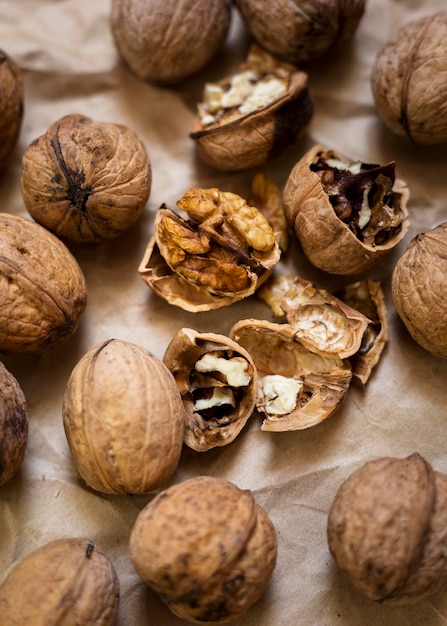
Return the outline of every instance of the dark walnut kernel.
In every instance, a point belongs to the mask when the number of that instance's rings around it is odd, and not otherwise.
[[[4,167],[17,143],[22,125],[24,106],[23,80],[20,68],[4,51],[0,50],[0,170]]]
[[[23,461],[28,441],[28,412],[26,398],[20,385],[13,375],[12,375],[0,361],[0,487],[16,475]]]
[[[49,127],[45,133],[30,144],[23,155],[21,186],[23,198],[28,211],[35,220],[62,239],[74,243],[94,243],[115,238],[137,221],[143,211],[150,194],[152,177],[150,161],[144,145],[134,132],[124,125],[95,121],[86,116],[72,114],[63,117]]]

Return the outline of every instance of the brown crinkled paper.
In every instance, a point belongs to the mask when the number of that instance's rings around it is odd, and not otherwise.
[[[114,337],[137,343],[161,358],[171,338],[182,326],[225,335],[236,321],[249,317],[272,319],[268,305],[255,296],[218,311],[189,313],[160,300],[143,282],[136,271],[151,235],[155,212],[163,202],[172,208],[189,187],[215,187],[249,197],[253,171],[230,174],[212,171],[197,160],[190,132],[204,84],[228,75],[243,60],[248,40],[239,17],[235,15],[224,53],[210,66],[178,87],[156,87],[139,81],[119,62],[109,28],[109,0],[0,0],[0,46],[23,68],[25,87],[25,117],[18,146],[0,180],[2,211],[28,216],[20,194],[21,157],[26,147],[56,120],[69,113],[80,113],[99,120],[128,124],[146,144],[153,168],[153,186],[147,207],[139,222],[115,241],[74,251],[86,277],[89,293],[87,309],[77,333],[65,343],[51,348],[39,356],[17,356],[1,359],[22,385],[29,405],[30,425],[28,449],[19,475],[0,489],[0,581],[30,551],[57,538],[86,536],[98,543],[115,565],[121,584],[120,626],[178,626],[182,624],[138,578],[129,560],[128,537],[137,515],[152,496],[105,496],[87,489],[75,471],[64,434],[61,415],[62,395],[69,374],[82,355],[96,343]],[[352,44],[306,67],[316,112],[309,128],[299,142],[262,170],[282,188],[294,163],[317,142],[354,159],[380,163],[396,160],[397,174],[409,184],[411,230],[397,248],[367,275],[382,282],[389,314],[389,341],[365,388],[353,386],[341,411],[317,426],[300,432],[264,433],[255,415],[232,444],[200,454],[186,447],[170,484],[201,474],[225,477],[243,489],[251,489],[276,526],[279,545],[277,566],[265,595],[237,622],[237,626],[340,626],[389,624],[395,626],[445,625],[447,618],[447,591],[409,608],[384,607],[362,598],[337,572],[328,551],[326,537],[327,513],[338,486],[352,471],[370,459],[385,455],[403,457],[418,451],[439,471],[447,472],[446,362],[425,352],[409,336],[395,313],[390,294],[390,273],[411,237],[446,220],[446,146],[419,148],[387,131],[376,115],[369,85],[370,66],[377,51],[405,22],[445,8],[443,0],[432,0],[422,3],[387,0],[370,0]],[[277,269],[313,280],[332,292],[347,283],[346,279],[327,275],[310,266],[292,237],[289,252]]]

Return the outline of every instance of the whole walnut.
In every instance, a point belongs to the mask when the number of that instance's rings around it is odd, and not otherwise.
[[[1,362],[0,365],[0,487],[16,475],[23,461],[28,441],[28,424],[29,424],[27,403],[25,395],[19,383]]]
[[[111,17],[112,31],[117,48],[122,58],[134,74],[141,79],[156,83],[177,83],[196,73],[207,65],[222,47],[227,36],[231,20],[231,0],[113,0]]]
[[[235,0],[237,5],[248,28],[256,41],[269,52],[289,62],[296,63],[311,61],[320,57],[335,46],[350,39],[356,30],[364,12],[366,0],[277,0],[273,3],[269,0]]]
[[[198,476],[174,485],[158,494],[139,514],[130,534],[130,554],[135,570],[147,585],[157,593],[174,614],[193,623],[225,623],[236,620],[260,597],[266,588],[276,564],[277,548],[276,532],[268,515],[256,501],[250,491],[241,489],[226,479],[208,476]]]
[[[21,185],[23,200],[32,217],[63,240],[76,243],[98,242],[115,238],[137,221],[143,210],[149,197],[151,186],[151,165],[144,145],[134,132],[125,126],[118,124],[94,121],[88,117],[70,113],[51,125],[45,133],[30,144],[23,155]]]
[[[430,597],[447,584],[447,554],[445,548],[447,540],[447,476],[434,470],[430,464],[416,452],[405,458],[382,457],[368,462],[356,470],[342,483],[335,496],[328,515],[327,532],[329,549],[337,565],[354,587],[371,599],[386,604],[412,604]]]
[[[0,351],[6,354],[39,353],[52,344],[68,339],[77,329],[87,303],[87,288],[84,275],[77,261],[62,241],[43,227],[28,218],[0,212]]]
[[[113,564],[93,541],[82,538],[62,538],[50,542],[35,550],[20,560],[10,572],[0,587],[0,619],[2,624],[10,626],[49,626],[50,624],[62,626],[113,626],[117,623],[120,591],[118,578]]]
[[[414,143],[427,145],[447,142],[447,109],[445,99],[447,80],[445,69],[447,62],[447,11],[441,11],[411,22],[399,29],[394,38],[387,42],[378,53],[371,70],[371,88],[378,114],[387,127],[398,135],[408,136]]]
[[[397,262],[394,268],[392,276],[392,296],[396,311],[413,339],[422,347],[436,356],[447,358],[447,304],[445,298],[445,277],[447,273],[447,221],[428,231],[417,234],[409,243],[407,249]]]
[[[0,170],[4,167],[17,143],[19,136],[22,124],[24,109],[24,99],[22,74],[19,67],[4,51],[0,50]]]
[[[105,493],[134,494],[147,492],[158,487],[168,480],[177,468],[182,447],[185,418],[181,396],[173,376],[166,366],[155,355],[136,345],[119,339],[109,339],[94,346],[82,357],[73,370],[66,385],[63,401],[63,423],[69,447],[76,467],[80,475],[92,489]]]

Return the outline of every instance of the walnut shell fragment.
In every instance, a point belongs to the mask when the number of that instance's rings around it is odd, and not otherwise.
[[[63,424],[69,447],[77,470],[85,482],[93,489],[102,493],[121,494],[139,494],[148,492],[159,487],[169,479],[177,468],[183,444],[184,410],[180,394],[173,376],[161,360],[146,350],[131,343],[116,339],[109,339],[94,346],[82,357],[73,370],[66,385],[63,401]]]
[[[231,22],[231,0],[113,0],[111,12],[111,26],[116,46],[122,58],[133,73],[141,79],[156,83],[171,84],[180,82],[204,68],[224,45]]]
[[[261,165],[275,158],[302,135],[312,119],[314,107],[309,91],[307,74],[294,66],[279,61],[254,44],[250,49],[246,58],[236,73],[216,83],[207,83],[204,89],[203,100],[198,106],[198,113],[190,137],[195,141],[199,158],[212,167],[226,171],[238,171]]]
[[[327,52],[352,38],[364,13],[366,0],[277,0],[273,3],[268,0],[235,0],[237,5],[248,28],[254,38],[262,47],[281,58],[294,63],[313,61]]]
[[[258,410],[263,416],[261,430],[279,432],[305,429],[316,425],[331,416],[343,405],[352,377],[349,361],[322,351],[310,350],[302,341],[291,324],[270,322],[265,320],[248,319],[237,322],[231,329],[228,335],[246,349],[253,359],[258,375],[258,386],[256,404]]]
[[[233,193],[220,191],[216,188],[205,189],[191,188],[176,204],[188,214],[187,219],[162,205],[155,217],[154,232],[138,269],[141,277],[152,290],[171,304],[193,312],[218,309],[250,296],[271,273],[280,258],[281,253],[276,234],[267,219],[257,207],[248,205],[244,199]]]
[[[12,214],[0,213],[0,352],[7,354],[39,353],[49,346],[67,339],[76,332],[87,302],[87,289],[84,275],[76,260],[65,245],[54,235],[38,224],[29,219]]]
[[[23,155],[21,185],[23,199],[30,214],[39,223],[65,241],[77,243],[95,243],[115,238],[137,221],[143,211],[150,194],[152,176],[150,161],[143,143],[132,130],[121,124],[98,122],[80,114],[71,114],[63,117],[51,125],[45,133],[30,144]]]
[[[184,441],[189,447],[200,452],[229,444],[236,438],[254,411],[257,385],[257,374],[251,357],[245,349],[229,338],[215,333],[200,333],[190,328],[183,328],[178,331],[169,344],[162,360],[175,377],[185,408],[186,418]]]
[[[395,163],[391,162],[384,166],[357,161],[352,162],[332,151],[317,145],[307,152],[292,169],[284,189],[284,209],[288,223],[296,235],[306,256],[313,265],[332,274],[349,275],[358,274],[374,266],[402,240],[409,228],[407,204],[410,192],[404,182],[395,178]]]
[[[395,308],[399,316],[412,338],[423,348],[437,357],[447,358],[447,305],[445,299],[445,277],[447,273],[447,222],[445,222],[426,232],[421,232],[411,239],[405,251],[395,265],[392,276],[392,296]]]
[[[275,529],[268,515],[256,501],[250,491],[241,489],[226,479],[207,476],[198,476],[172,486],[157,495],[139,514],[130,535],[130,554],[135,570],[147,585],[157,593],[174,614],[193,623],[227,623],[235,620],[257,601],[266,589],[276,564],[277,542]]]
[[[27,401],[24,393],[19,383],[0,361],[0,488],[16,475],[19,470],[25,455],[28,441],[28,427],[29,423]]]
[[[400,136],[407,136],[412,142],[422,145],[431,145],[447,142],[447,109],[445,99],[447,84],[445,69],[447,62],[447,11],[440,11],[408,23],[399,29],[393,38],[388,41],[378,53],[371,70],[371,88],[378,114],[388,129]]]
[[[447,477],[439,472],[434,471],[431,465],[416,452],[403,459],[384,457],[369,461],[352,473],[340,486],[334,498],[328,515],[327,532],[329,549],[337,565],[356,589],[372,600],[387,604],[403,605],[415,603],[430,597],[447,584],[447,574],[445,546],[447,539]]]
[[[12,153],[18,141],[22,125],[24,110],[24,98],[22,72],[18,65],[2,50],[0,50],[0,169],[4,168]]]
[[[0,613],[3,624],[11,626],[46,626],[50,624],[78,625],[113,626],[117,623],[120,591],[118,578],[112,562],[105,556],[100,547],[90,540],[74,538],[63,538],[48,543],[30,553],[15,565],[0,587]]]

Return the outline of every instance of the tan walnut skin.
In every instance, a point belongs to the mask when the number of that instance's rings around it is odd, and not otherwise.
[[[134,568],[145,583],[156,592],[174,614],[192,623],[220,624],[234,621],[259,599],[268,585],[276,564],[277,550],[276,531],[268,515],[256,501],[250,491],[241,489],[226,479],[208,476],[197,476],[172,486],[158,494],[139,514],[130,534],[130,554]]]
[[[222,47],[226,38],[231,20],[231,4],[229,0],[114,0],[112,4],[111,22],[115,43],[122,58],[133,73],[141,79],[156,83],[177,83],[198,72],[207,65]]]
[[[94,541],[82,538],[63,538],[51,541],[30,553],[17,563],[0,586],[0,613],[2,624],[10,626],[45,626],[51,624],[55,626],[113,626],[117,623],[120,591],[118,578],[113,564]]]
[[[21,386],[14,376],[8,370],[0,361],[0,487],[16,475],[24,459],[28,441],[28,427],[29,423],[27,401]]]
[[[411,239],[406,249],[395,265],[392,276],[392,296],[395,308],[399,316],[412,338],[423,348],[437,357],[447,358],[447,305],[445,301],[445,276],[447,272],[447,221],[428,231],[419,233]]]
[[[366,0],[277,0],[273,3],[268,0],[235,0],[237,5],[251,33],[257,42],[271,53],[289,62],[298,63],[311,61],[322,56],[340,43],[348,41],[354,34],[364,13]]]
[[[82,315],[87,305],[87,288],[85,278],[79,264],[63,242],[43,227],[28,218],[0,212],[0,351],[6,354],[39,353],[49,346],[67,339],[77,330]]]
[[[397,135],[408,137],[412,142],[422,145],[431,145],[447,142],[447,108],[445,104],[445,94],[447,83],[445,75],[445,68],[447,61],[447,11],[440,11],[404,25],[391,40],[386,43],[378,53],[371,70],[371,88],[378,114],[386,126]]]
[[[131,494],[144,493],[159,487],[171,477],[177,467],[183,443],[184,421],[184,410],[180,394],[172,374],[157,356],[137,345],[118,339],[109,339],[94,346],[82,357],[73,370],[66,385],[63,402],[63,424],[74,463],[81,477],[93,489],[102,493],[119,494]]]
[[[409,190],[405,182],[396,178],[390,191],[384,198],[388,197],[393,211],[384,213],[383,201],[377,201],[375,217],[377,224],[370,220],[366,227],[368,230],[370,224],[374,235],[368,239],[364,238],[365,228],[361,229],[359,233],[354,232],[349,222],[339,216],[336,212],[319,174],[314,170],[320,159],[335,159],[347,165],[350,161],[336,152],[315,144],[292,168],[284,188],[284,210],[288,222],[298,239],[305,255],[313,265],[331,274],[346,275],[354,275],[359,274],[373,267],[399,243],[405,235],[409,227],[407,204],[409,197]],[[367,168],[358,176],[359,186],[369,184],[372,192],[381,187],[379,177],[374,181],[362,182],[362,176],[368,176]],[[386,220],[384,227],[380,229],[382,214]]]
[[[17,144],[19,137],[23,119],[24,109],[24,98],[22,73],[19,67],[5,51],[0,50],[0,169],[4,168]]]
[[[431,597],[447,584],[447,573],[445,546],[447,538],[447,476],[433,469],[430,463],[416,452],[405,458],[383,457],[367,462],[351,474],[341,485],[336,493],[329,512],[327,526],[328,545],[336,564],[356,589],[370,599],[386,604],[400,605],[413,604]]]
[[[25,150],[22,160],[21,191],[27,209],[35,220],[62,239],[74,243],[95,243],[115,238],[137,221],[143,211],[150,194],[152,177],[150,161],[145,146],[133,131],[124,125],[97,121],[79,114],[69,114],[54,122],[45,133],[33,141]]]

